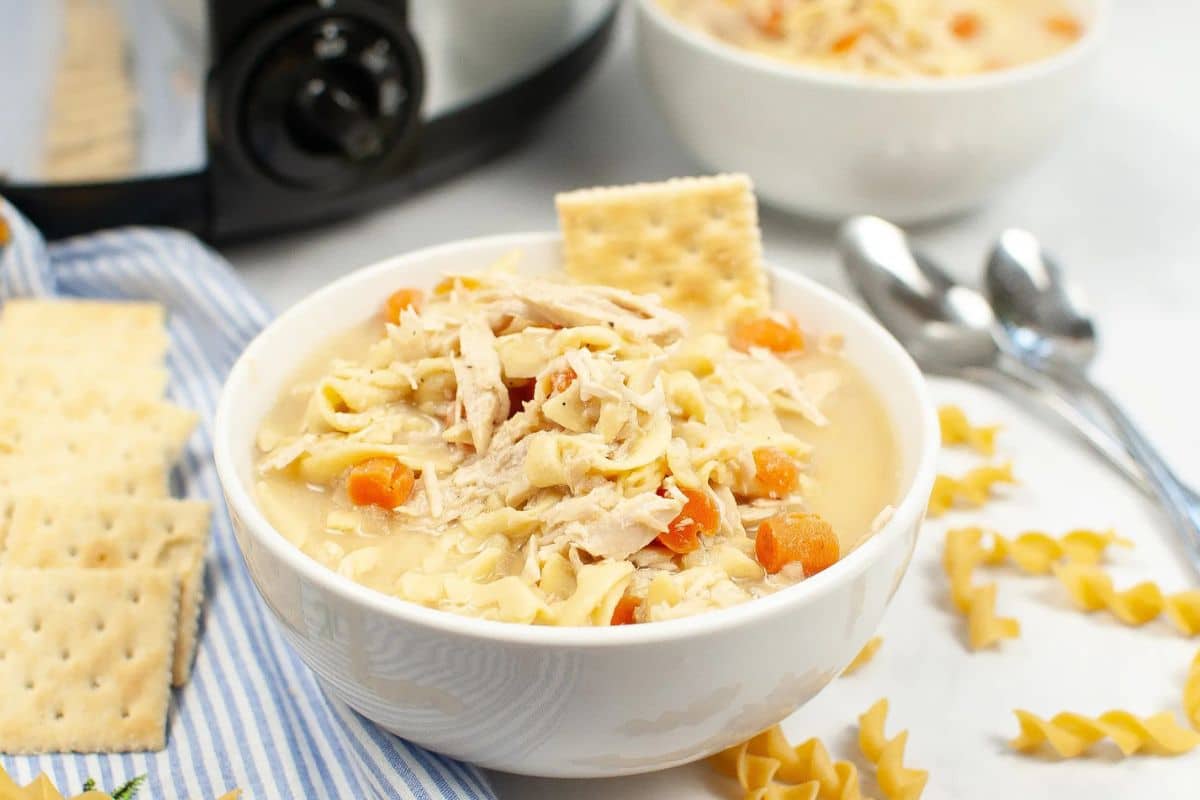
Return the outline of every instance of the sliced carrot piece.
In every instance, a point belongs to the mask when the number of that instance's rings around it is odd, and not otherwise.
[[[553,373],[550,379],[551,394],[559,394],[567,390],[578,376],[574,370],[569,368]]]
[[[433,290],[434,294],[439,296],[448,294],[457,286],[467,290],[473,290],[478,289],[481,285],[479,280],[470,276],[457,276],[445,278],[436,285]]]
[[[755,547],[757,560],[770,573],[776,573],[789,563],[799,562],[803,567],[805,576],[814,575],[835,563],[840,558],[840,546],[832,527],[818,515],[794,512],[772,516],[761,523],[756,534]]]
[[[863,34],[863,29],[854,29],[835,39],[831,46],[831,51],[836,54],[844,54],[852,50],[857,45]]]
[[[347,492],[351,502],[357,505],[374,505],[388,510],[403,504],[410,497],[415,481],[415,477],[413,471],[393,458],[387,457],[375,457],[359,463],[350,469],[347,478]]]
[[[705,493],[685,489],[681,489],[686,499],[685,504],[676,518],[669,523],[668,530],[657,537],[657,541],[676,554],[685,554],[694,551],[700,547],[700,534],[710,535],[716,532],[719,522],[719,510],[713,500]],[[665,496],[665,489],[659,488],[659,494]]]
[[[756,466],[756,479],[765,496],[776,499],[784,497],[794,491],[798,485],[800,473],[800,464],[792,457],[780,449],[767,447],[754,450],[752,455]]]
[[[772,316],[744,320],[735,325],[730,335],[730,342],[735,349],[745,352],[754,347],[764,348],[776,352],[790,352],[804,350],[805,339],[797,321],[789,315],[782,321]]]
[[[612,625],[618,625],[637,624],[636,611],[641,606],[641,601],[629,595],[624,595],[618,602],[614,609],[610,623]]]
[[[977,14],[970,12],[962,12],[954,16],[950,22],[950,29],[953,35],[960,39],[971,39],[977,36],[981,29],[981,20]]]
[[[1073,39],[1078,38],[1083,34],[1083,27],[1080,21],[1074,16],[1067,14],[1062,14],[1049,17],[1045,20],[1045,26],[1048,31],[1053,34]]]
[[[387,322],[397,325],[402,311],[409,308],[419,311],[423,298],[423,292],[417,289],[403,288],[392,293],[385,302],[384,315]]]
[[[760,19],[751,14],[749,18],[751,22],[764,36],[777,39],[783,38],[784,33],[783,28],[784,11],[780,0],[776,0],[772,5],[765,18]]]

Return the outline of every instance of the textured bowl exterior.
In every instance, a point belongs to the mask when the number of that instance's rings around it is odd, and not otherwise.
[[[873,213],[904,223],[938,218],[974,207],[1032,166],[1061,139],[1085,95],[1096,46],[1103,34],[1106,0],[1090,0],[1083,10],[1094,24],[1083,40],[1055,58],[998,73],[961,78],[893,81],[827,72],[779,63],[718,42],[670,18],[654,0],[638,0],[638,55],[645,78],[673,132],[698,161],[710,170],[751,174],[761,197],[782,208],[816,218],[840,219],[853,214]]]
[[[610,629],[532,627],[464,618],[406,603],[359,586],[309,559],[273,529],[254,504],[254,436],[263,417],[306,354],[329,337],[376,312],[379,299],[398,286],[430,285],[444,268],[480,268],[515,248],[523,251],[527,270],[550,270],[558,265],[560,246],[556,234],[529,234],[468,241],[422,251],[361,270],[316,293],[282,316],[249,347],[228,379],[218,412],[216,461],[241,550],[254,582],[293,647],[331,693],[383,727],[428,748],[487,767],[528,774],[561,777],[611,776],[656,770],[701,758],[747,737],[787,716],[831,681],[873,634],[911,556],[932,482],[938,441],[936,416],[920,373],[892,338],[854,306],[804,278],[779,271],[773,273],[775,300],[817,329],[845,332],[848,357],[862,368],[883,396],[899,438],[905,494],[890,524],[833,567],[794,587],[744,605],[682,620]]]

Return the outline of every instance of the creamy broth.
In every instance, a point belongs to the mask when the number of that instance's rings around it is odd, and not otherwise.
[[[257,488],[258,501],[271,522],[305,554],[366,586],[439,609],[505,620],[557,624],[606,624],[621,596],[634,595],[644,607],[637,622],[671,618],[754,598],[802,580],[806,574],[794,563],[766,573],[756,561],[755,540],[748,534],[763,518],[784,510],[814,513],[831,525],[843,556],[869,536],[882,511],[898,499],[899,469],[895,438],[881,401],[864,376],[835,351],[812,338],[803,350],[773,363],[793,372],[814,396],[828,424],[820,425],[796,413],[780,414],[781,434],[763,440],[798,449],[802,475],[791,493],[737,502],[745,520],[701,538],[703,546],[691,552],[672,552],[655,539],[642,550],[626,555],[589,555],[588,542],[568,541],[558,552],[544,541],[527,540],[537,524],[518,535],[464,533],[472,517],[447,525],[432,523],[434,501],[423,469],[418,471],[411,501],[393,510],[353,503],[346,487],[349,468],[316,481],[305,475],[304,454],[290,461],[277,456],[328,425],[314,422],[314,407],[322,404],[331,378],[366,360],[382,366],[390,359],[383,322],[377,317],[335,337],[305,361],[259,430],[260,472]],[[402,416],[407,428],[460,440],[439,416],[442,402],[435,393],[426,398],[425,412],[391,401],[375,418]],[[620,564],[636,565],[620,579],[621,592],[590,601],[599,605],[581,616],[572,604],[588,588],[582,575]],[[536,588],[534,601],[476,595],[482,587],[517,586],[519,580]],[[453,486],[457,469],[437,470],[438,494]],[[552,338],[568,331],[525,328],[516,335],[535,333]],[[491,501],[471,513],[476,518],[501,510]],[[684,351],[702,343],[695,335],[671,346]],[[557,571],[573,571],[559,589]],[[686,377],[677,371],[668,374],[674,384]],[[468,444],[464,462],[477,460]],[[643,490],[624,488],[626,500]],[[534,502],[531,507],[550,509],[557,505]],[[653,496],[661,476],[646,489]],[[531,569],[541,575],[541,581],[529,579]],[[458,397],[452,385],[444,397]]]
[[[796,361],[795,368],[802,374],[819,370],[835,370],[843,381],[825,410],[830,425],[821,428],[799,419],[791,421],[790,428],[813,446],[809,474],[814,480],[806,496],[809,507],[832,524],[846,553],[872,534],[872,525],[881,511],[898,498],[899,468],[894,432],[879,397],[859,370],[839,356],[815,351]]]

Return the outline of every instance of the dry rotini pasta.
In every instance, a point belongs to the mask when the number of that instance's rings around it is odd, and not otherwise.
[[[1200,634],[1200,590],[1191,590],[1165,595],[1155,582],[1145,581],[1124,590],[1115,589],[1111,577],[1096,566],[1070,563],[1055,566],[1054,572],[1069,593],[1074,604],[1083,611],[1107,610],[1120,621],[1130,626],[1141,626],[1163,615],[1179,633],[1189,637]]]
[[[1071,712],[1061,712],[1047,721],[1025,710],[1014,710],[1020,726],[1020,734],[1009,743],[1013,749],[1023,752],[1035,752],[1044,744],[1062,758],[1076,758],[1104,738],[1112,740],[1125,757],[1142,751],[1163,755],[1179,755],[1190,751],[1200,744],[1200,733],[1181,726],[1171,712],[1163,712],[1142,718],[1126,711],[1116,710],[1107,711],[1094,718]]]
[[[937,517],[956,507],[981,507],[991,499],[997,484],[1013,484],[1017,483],[1009,463],[980,466],[970,470],[959,478],[943,474],[937,475],[931,494],[928,506],[928,516]]]
[[[869,640],[849,664],[845,668],[840,675],[844,676],[849,675],[857,671],[871,661],[881,646],[883,641],[882,637],[876,636]]]
[[[890,800],[917,800],[924,790],[928,777],[928,771],[908,768],[903,763],[908,731],[902,731],[889,740],[884,732],[889,702],[884,697],[859,717],[859,746],[864,756],[876,766],[877,781],[883,794]]]
[[[744,800],[788,800],[826,798],[833,800],[866,800],[861,791],[856,767],[851,762],[833,761],[820,739],[813,738],[793,747],[788,741],[781,728],[776,725],[747,741],[713,756],[710,761],[717,769],[736,778],[744,791]]]
[[[973,573],[976,566],[984,561],[985,551],[981,544],[981,539],[959,530],[948,532],[943,554],[943,567],[949,579],[953,604],[967,619],[968,643],[972,650],[979,650],[996,644],[1002,640],[1019,636],[1020,626],[1016,619],[997,616],[995,612],[996,584],[992,583],[978,585],[973,583]]]
[[[1200,651],[1198,651],[1190,665],[1183,689],[1183,705],[1186,716],[1194,729],[1200,732]]]
[[[978,527],[949,530],[946,538],[968,540],[979,549],[980,564],[995,565],[1010,562],[1023,572],[1034,575],[1049,574],[1055,564],[1062,561],[1086,564],[1097,564],[1110,546],[1132,547],[1132,542],[1116,535],[1113,531],[1099,531],[1084,529],[1073,530],[1057,538],[1041,531],[1029,531],[1010,537]]]
[[[963,410],[955,405],[943,405],[938,409],[938,413],[942,442],[945,446],[965,445],[983,455],[990,456],[995,453],[995,438],[1001,426],[997,425],[980,426],[972,425]]]

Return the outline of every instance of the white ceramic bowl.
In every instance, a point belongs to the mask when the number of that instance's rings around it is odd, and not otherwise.
[[[852,214],[874,213],[905,224],[935,218],[972,208],[1032,165],[1061,138],[1086,92],[1094,54],[1106,28],[1109,0],[1079,0],[1076,6],[1088,29],[1080,41],[1057,56],[1015,68],[976,76],[900,80],[840,73],[781,62],[723,43],[670,17],[655,0],[638,0],[637,50],[644,75],[673,132],[700,163],[715,171],[750,173],[762,198],[784,209],[823,219],[839,219]]]
[[[356,584],[305,556],[272,527],[254,502],[255,437],[261,421],[306,356],[333,335],[377,313],[381,300],[399,286],[431,286],[445,269],[481,268],[517,248],[524,252],[523,269],[537,275],[560,267],[560,242],[557,234],[529,234],[464,241],[397,257],[346,276],[295,305],[252,342],[230,373],[219,405],[215,434],[215,461],[245,561],[256,584],[290,642],[331,693],[383,727],[428,748],[489,767],[520,773],[564,777],[610,776],[655,770],[701,758],[747,737],[787,716],[831,681],[872,635],[907,566],[931,489],[939,437],[935,413],[919,370],[890,335],[854,305],[793,272],[773,272],[775,302],[815,329],[844,332],[848,357],[863,369],[880,392],[898,434],[904,492],[893,518],[883,529],[833,567],[793,587],[740,606],[680,620],[614,628],[557,628],[518,625],[462,617],[404,602]]]

